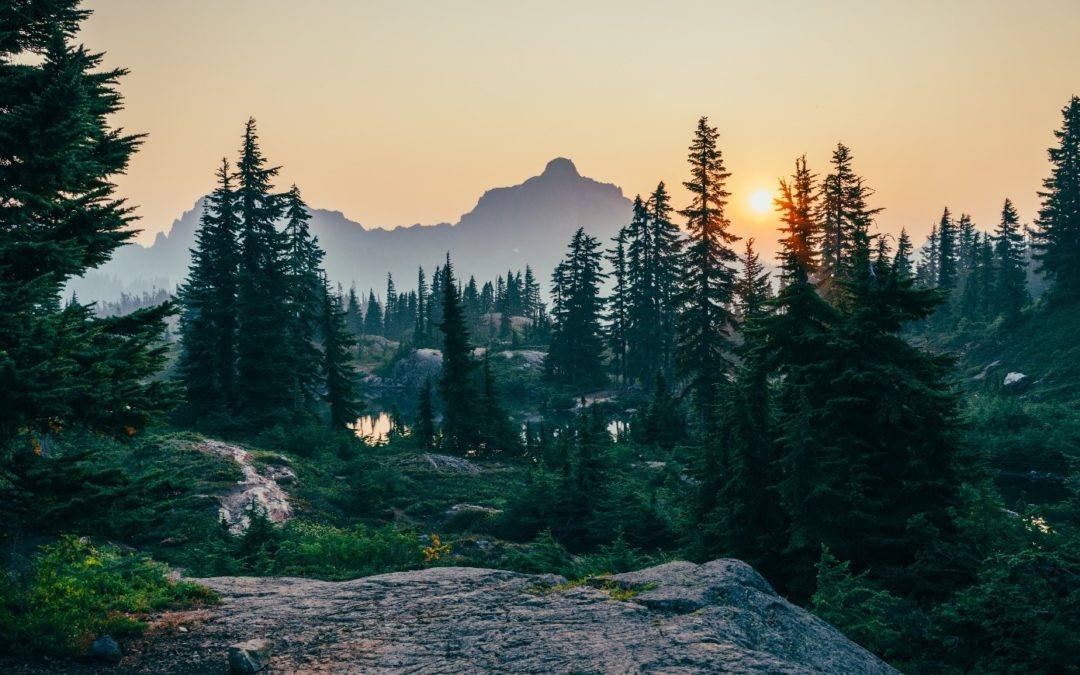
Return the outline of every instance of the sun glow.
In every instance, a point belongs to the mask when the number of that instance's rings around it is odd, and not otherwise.
[[[765,189],[758,189],[751,194],[749,202],[750,207],[755,213],[764,214],[770,212],[773,207],[773,196],[771,192]]]

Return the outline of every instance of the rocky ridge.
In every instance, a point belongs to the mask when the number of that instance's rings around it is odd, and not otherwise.
[[[324,582],[307,579],[227,577],[199,580],[223,595],[220,606],[162,617],[154,637],[120,664],[125,672],[228,672],[227,647],[243,641],[265,639],[272,643],[271,673],[831,673],[891,674],[897,672],[817,618],[779,597],[754,569],[737,560],[719,560],[704,564],[673,562],[640,571],[574,583],[553,575],[532,576],[497,570],[446,567],[383,575],[344,582]]]

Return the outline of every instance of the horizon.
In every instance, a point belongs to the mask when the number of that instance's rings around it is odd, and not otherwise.
[[[1080,87],[1053,65],[1080,61],[1080,43],[1068,35],[1080,16],[1077,3],[1045,0],[1034,10],[1005,2],[865,7],[845,0],[808,8],[789,1],[762,6],[685,3],[666,9],[605,3],[553,11],[483,2],[452,8],[432,3],[413,15],[403,8],[326,2],[302,10],[285,3],[186,3],[181,6],[123,0],[97,1],[78,39],[105,56],[104,65],[130,68],[120,85],[126,104],[114,123],[149,137],[117,185],[137,210],[140,243],[149,244],[211,187],[216,161],[235,155],[244,119],[256,117],[265,155],[283,169],[277,185],[297,184],[312,207],[338,211],[368,229],[456,222],[487,189],[521,183],[552,157],[569,157],[583,176],[619,186],[628,198],[666,182],[677,209],[685,206],[685,151],[698,116],[718,127],[732,194],[729,212],[735,234],[758,239],[765,254],[775,246],[776,215],[750,209],[751,194],[775,187],[804,152],[814,172],[823,173],[837,141],[852,148],[856,169],[876,192],[880,231],[895,233],[905,226],[919,244],[944,207],[971,214],[980,229],[993,228],[1005,197],[1012,198],[1024,223],[1033,221],[1061,108]],[[201,32],[203,44],[230,44],[246,21],[254,28],[236,50],[183,50],[190,36]],[[699,74],[695,62],[712,75],[704,92],[688,94]]]

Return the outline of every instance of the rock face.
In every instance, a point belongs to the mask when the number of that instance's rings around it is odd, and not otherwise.
[[[208,440],[196,446],[201,451],[232,459],[241,467],[243,478],[233,489],[219,497],[220,504],[219,515],[229,524],[231,532],[238,534],[246,530],[249,524],[247,512],[253,503],[266,512],[267,517],[274,523],[282,523],[292,518],[292,508],[287,495],[277,481],[294,482],[297,475],[287,467],[270,469],[265,476],[260,474],[253,464],[250,454],[240,447],[215,440]]]
[[[210,578],[201,582],[223,594],[222,605],[201,612],[187,631],[149,642],[127,672],[222,672],[224,646],[256,636],[274,640],[275,654],[267,672],[400,673],[862,673],[881,674],[897,672],[823,622],[777,596],[752,568],[736,560],[720,560],[701,565],[678,561],[641,571],[603,579],[591,585],[570,585],[555,575],[531,576],[502,571],[468,568],[435,568],[335,583],[292,578]]]

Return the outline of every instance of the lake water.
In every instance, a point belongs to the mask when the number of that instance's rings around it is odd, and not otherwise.
[[[359,417],[351,427],[357,436],[369,443],[382,443],[387,441],[391,432],[394,428],[393,420],[388,412],[383,411],[376,413]],[[405,432],[409,431],[407,426],[401,424],[400,429]]]

